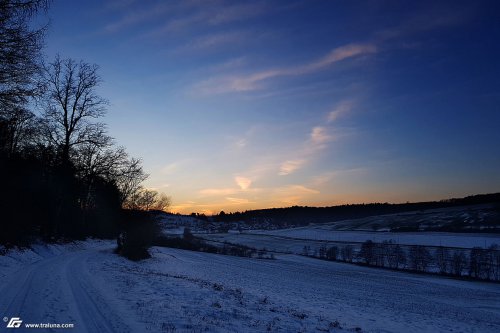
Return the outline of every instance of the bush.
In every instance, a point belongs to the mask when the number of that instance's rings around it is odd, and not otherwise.
[[[131,210],[123,212],[122,225],[122,230],[119,235],[117,241],[118,245],[117,249],[117,253],[131,260],[135,261],[150,258],[149,247],[152,246],[160,231],[159,227],[156,220],[149,212]]]

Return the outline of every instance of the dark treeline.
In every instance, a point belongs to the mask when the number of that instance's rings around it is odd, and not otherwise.
[[[334,245],[326,244],[313,250],[308,246],[304,246],[303,255],[331,261],[340,261],[396,270],[404,270],[422,273],[429,273],[477,280],[500,281],[500,247],[494,244],[487,248],[475,247],[471,249],[455,248],[440,246],[408,245],[401,245],[393,241],[386,241],[379,243],[368,240],[360,244]]]
[[[106,112],[107,101],[97,93],[101,78],[98,73],[98,66],[80,61],[58,57],[51,61],[44,61],[42,51],[46,27],[32,28],[31,22],[35,16],[48,9],[49,1],[0,0],[0,235],[0,245],[28,245],[35,237],[49,241],[63,239],[77,239],[89,236],[114,238],[119,231],[121,222],[130,220],[130,213],[124,213],[123,208],[148,210],[165,208],[169,202],[168,197],[142,188],[141,183],[147,176],[143,171],[140,160],[129,156],[123,147],[117,146],[114,140],[107,133],[106,125],[100,121]]]
[[[413,211],[417,211],[433,209],[480,204],[487,204],[492,203],[498,205],[500,204],[500,193],[493,194],[485,194],[470,196],[463,198],[456,198],[438,201],[396,204],[384,203],[352,204],[328,207],[312,207],[296,206],[285,208],[274,208],[231,213],[222,212],[215,216],[215,220],[223,222],[229,222],[244,221],[250,224],[262,224],[267,222],[274,225],[282,227],[289,226],[302,226],[312,223],[322,223],[361,218],[378,215],[390,214]]]

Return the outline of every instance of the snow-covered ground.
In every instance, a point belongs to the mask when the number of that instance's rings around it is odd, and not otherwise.
[[[338,231],[326,231],[322,232],[316,229],[300,228],[294,229],[286,229],[271,231],[264,231],[252,233],[245,233],[237,234],[231,233],[205,234],[197,235],[207,240],[219,242],[226,242],[243,245],[259,249],[264,248],[271,251],[300,254],[303,253],[304,246],[308,246],[312,251],[318,250],[323,246],[339,245],[342,246],[348,243],[359,247],[361,243],[367,240],[378,242],[385,240],[392,240],[400,244],[413,245],[443,246],[463,248],[471,248],[475,246],[488,247],[492,244],[496,244],[500,245],[500,236],[492,234],[472,234],[432,233],[428,232],[418,233],[390,233],[376,232]]]
[[[500,234],[476,233],[460,233],[438,232],[381,232],[359,231],[342,231],[332,230],[326,227],[319,225],[305,227],[275,230],[271,230],[253,231],[252,233],[265,235],[278,236],[297,239],[319,240],[343,242],[363,242],[367,240],[371,240],[375,242],[381,242],[385,240],[392,240],[399,244],[456,247],[464,248],[481,247],[487,248],[493,244],[500,245]]]
[[[54,323],[75,323],[75,328],[70,332],[255,332],[270,331],[293,332],[353,332],[358,328],[365,332],[500,332],[500,284],[459,281],[442,278],[414,275],[319,260],[293,255],[278,255],[276,261],[234,257],[172,249],[153,248],[153,259],[135,263],[113,254],[113,242],[93,241],[64,246],[35,247],[34,251],[10,251],[7,256],[0,256],[0,316],[7,317],[20,316],[25,323],[49,322]]]

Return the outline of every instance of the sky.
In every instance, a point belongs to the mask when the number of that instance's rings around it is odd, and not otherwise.
[[[500,191],[500,37],[499,4],[495,1],[209,1],[141,1],[137,0],[77,1],[54,0],[47,15],[50,22],[44,53],[49,61],[57,54],[99,65],[103,82],[97,91],[110,102],[105,119],[111,136],[133,156],[142,158],[144,169],[150,175],[144,186],[172,196],[172,212],[208,214],[297,205],[328,206],[349,203],[425,201]]]

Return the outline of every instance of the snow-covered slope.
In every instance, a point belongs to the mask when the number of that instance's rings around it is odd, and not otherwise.
[[[154,248],[152,259],[137,263],[131,262],[112,253],[113,242],[92,242],[77,245],[38,247],[37,252],[11,252],[6,256],[0,256],[1,277],[0,282],[0,313],[6,317],[20,316],[24,322],[74,323],[75,327],[71,332],[253,332],[271,331],[292,332],[351,332],[359,328],[366,332],[497,332],[500,328],[500,288],[498,284],[458,281],[441,278],[414,275],[317,260],[293,255],[279,255],[276,260],[263,260],[225,256],[172,249]]]
[[[287,229],[254,231],[252,233],[260,235],[265,235],[296,239],[319,240],[338,242],[363,242],[367,240],[371,240],[375,242],[381,242],[385,240],[392,240],[399,244],[410,245],[442,246],[463,248],[482,247],[486,248],[494,244],[500,245],[500,234],[478,233],[460,233],[438,232],[381,232],[359,231],[339,231],[333,230],[319,226],[309,226],[305,227]]]

